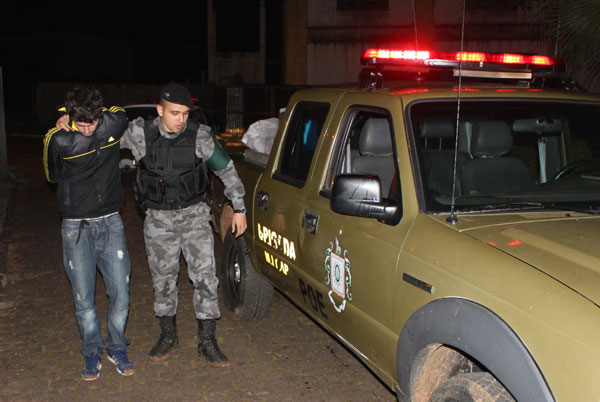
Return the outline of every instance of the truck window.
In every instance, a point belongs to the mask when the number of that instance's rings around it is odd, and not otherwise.
[[[295,108],[285,134],[278,172],[280,177],[282,176],[293,184],[301,188],[306,180],[316,147],[319,138],[330,107],[329,104],[324,103],[304,102],[299,102]]]
[[[336,147],[328,182],[330,190],[337,175],[347,173],[370,174],[378,176],[381,182],[382,196],[384,198],[399,196],[399,183],[396,164],[391,120],[388,113],[382,110],[366,108],[350,108],[344,120],[345,124],[341,128],[343,133]]]
[[[414,143],[419,158],[426,210],[433,212],[449,212],[454,190],[456,208],[470,211],[480,208],[492,208],[496,205],[516,204],[531,205],[538,203],[585,203],[600,198],[599,182],[600,158],[598,132],[600,111],[596,105],[583,102],[536,101],[516,100],[463,101],[456,140],[456,102],[425,102],[409,106]]]

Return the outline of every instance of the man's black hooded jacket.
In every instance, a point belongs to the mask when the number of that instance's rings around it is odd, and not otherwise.
[[[67,131],[54,128],[47,133],[44,139],[44,151],[43,156],[44,168],[47,180],[54,183],[58,183],[57,195],[59,212],[63,218],[89,218],[102,216],[118,211],[123,201],[123,192],[119,165],[120,147],[119,143],[128,124],[124,109],[117,107],[113,107],[108,110],[104,110],[92,135],[87,137],[76,131]]]

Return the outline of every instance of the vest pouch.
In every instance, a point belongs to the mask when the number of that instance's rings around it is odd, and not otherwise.
[[[158,203],[161,203],[164,197],[165,192],[163,180],[157,177],[149,177],[147,176],[144,181],[146,191],[145,194],[145,198],[150,201]]]
[[[195,168],[193,172],[196,185],[196,194],[200,194],[205,195],[207,191],[208,183],[208,176],[206,168],[206,164],[202,163]]]
[[[171,181],[162,182],[164,191],[163,195],[164,195],[163,201],[167,204],[179,204],[180,198],[179,191],[179,187],[180,187],[177,183],[177,177],[175,180]]]
[[[197,189],[198,185],[196,176],[193,172],[190,172],[179,177],[180,185],[180,195],[181,199],[186,201],[191,199],[197,193]]]

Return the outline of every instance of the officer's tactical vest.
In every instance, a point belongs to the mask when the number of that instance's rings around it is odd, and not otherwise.
[[[186,130],[175,138],[169,139],[162,136],[157,125],[150,125],[151,121],[146,121],[145,128],[146,154],[139,162],[137,181],[138,188],[147,208],[162,210],[171,210],[178,209],[193,205],[204,200],[208,180],[206,166],[202,159],[196,156],[196,137],[199,126],[193,122],[188,122]]]

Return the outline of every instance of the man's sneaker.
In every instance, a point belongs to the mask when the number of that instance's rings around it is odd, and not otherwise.
[[[129,376],[135,373],[134,365],[129,361],[126,350],[118,350],[112,351],[108,350],[107,353],[108,358],[116,367],[118,373],[124,376]]]
[[[100,370],[102,366],[101,361],[101,357],[98,353],[94,353],[86,357],[86,363],[84,371],[82,373],[82,378],[86,381],[92,381],[98,379],[100,375]]]

